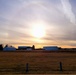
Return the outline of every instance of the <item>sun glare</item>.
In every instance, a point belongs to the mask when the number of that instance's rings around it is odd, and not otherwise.
[[[34,25],[32,29],[32,36],[34,36],[36,38],[41,38],[45,36],[45,27],[43,25],[39,24],[35,25]]]

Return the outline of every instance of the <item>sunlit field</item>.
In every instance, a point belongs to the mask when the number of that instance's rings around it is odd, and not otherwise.
[[[74,52],[60,52],[44,51],[18,51],[14,52],[0,52],[0,74],[25,74],[26,72],[26,63],[30,64],[28,66],[28,74],[76,74],[76,52],[72,53]],[[63,70],[64,71],[60,71],[59,64],[59,62],[62,62]]]

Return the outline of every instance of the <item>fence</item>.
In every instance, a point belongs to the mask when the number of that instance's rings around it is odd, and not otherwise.
[[[67,73],[64,71],[66,71],[63,67],[63,63],[61,62],[59,62],[58,67],[55,69],[54,70],[55,66],[56,65],[51,65],[54,66],[54,67],[50,68],[52,67],[48,67],[44,65],[45,66],[36,67],[38,66],[31,66],[30,63],[26,63],[25,66],[23,65],[24,66],[18,65],[17,66],[13,68],[9,68],[3,69],[5,68],[0,68],[0,73],[17,73],[24,74],[37,73]],[[73,70],[73,72],[74,74],[74,71],[75,71],[76,74],[76,70],[75,70]],[[72,70],[67,70],[68,71],[72,71]],[[69,73],[71,72],[67,72]]]

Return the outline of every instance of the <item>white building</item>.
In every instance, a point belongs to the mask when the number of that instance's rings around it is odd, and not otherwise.
[[[28,49],[25,49],[29,51],[33,49],[31,48],[27,48]]]
[[[46,50],[50,50],[48,51],[53,50],[58,50],[58,47],[56,46],[44,46],[43,49]]]
[[[16,51],[16,48],[12,47],[7,47],[3,48],[3,51]]]

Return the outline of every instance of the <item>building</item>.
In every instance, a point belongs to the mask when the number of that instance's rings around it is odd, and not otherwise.
[[[43,49],[46,50],[50,51],[51,50],[56,50],[60,49],[56,46],[44,46]]]
[[[18,50],[31,50],[33,49],[29,46],[18,46]]]
[[[16,51],[16,48],[12,47],[7,47],[3,48],[3,51]]]

